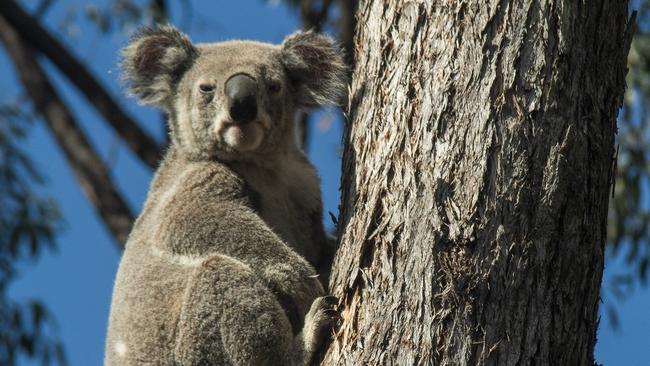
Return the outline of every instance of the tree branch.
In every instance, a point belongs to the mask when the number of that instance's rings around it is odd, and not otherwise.
[[[355,63],[354,37],[356,26],[356,13],[358,4],[358,0],[341,0],[340,3],[339,32],[339,37],[345,53],[346,61],[350,69],[350,75],[354,69]]]
[[[149,5],[153,13],[153,18],[156,23],[162,24],[168,22],[168,12],[167,5],[165,0],[152,0]]]
[[[300,5],[301,17],[303,29],[312,29],[317,32],[322,32],[322,27],[327,18],[329,8],[331,4],[331,0],[322,0],[320,9],[315,9],[313,5],[315,1],[309,0],[301,0]]]
[[[44,118],[46,123],[62,150],[88,200],[92,203],[118,244],[122,249],[128,236],[134,218],[126,204],[117,190],[108,172],[103,163],[91,146],[69,110],[60,98],[44,72],[36,60],[32,50],[24,43],[19,34],[9,24],[5,17],[0,15],[0,41],[3,42],[26,91],[32,100],[36,109]]]
[[[314,9],[314,0],[301,0],[299,4],[302,28],[306,30],[312,30],[316,32],[321,32],[325,21],[326,21],[330,5],[331,5],[331,0],[322,0],[320,9]],[[299,128],[299,134],[298,138],[302,145],[302,149],[306,151],[308,146],[308,138],[310,134],[310,127],[309,125],[310,113],[302,111],[297,117],[297,121]]]
[[[74,57],[64,46],[49,34],[35,19],[12,0],[0,1],[0,13],[13,28],[17,31],[21,38],[28,42],[35,49],[46,56],[84,95],[88,101],[93,106],[124,140],[129,148],[146,164],[152,168],[156,168],[161,156],[161,148],[154,140],[141,129],[135,121],[128,116],[81,62]]]

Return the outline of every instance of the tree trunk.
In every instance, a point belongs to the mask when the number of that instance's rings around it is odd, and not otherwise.
[[[612,174],[616,117],[622,100],[631,27],[625,0],[560,1],[384,1],[361,1],[356,38],[357,61],[350,97],[350,116],[343,159],[342,202],[339,226],[340,247],[332,272],[331,289],[344,303],[343,323],[322,364],[331,365],[477,365],[593,365],[609,191]]]

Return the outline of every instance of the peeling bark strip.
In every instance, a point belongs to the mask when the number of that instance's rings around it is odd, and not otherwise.
[[[566,1],[383,1],[363,1],[359,6],[356,46],[358,58],[352,86],[350,113],[343,164],[342,205],[339,232],[341,244],[333,269],[331,287],[345,305],[343,324],[323,363],[329,365],[592,365],[593,360],[613,147],[617,115],[622,99],[632,21],[628,21],[627,2],[618,0]]]

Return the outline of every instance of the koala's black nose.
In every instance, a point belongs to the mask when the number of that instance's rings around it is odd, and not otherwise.
[[[228,79],[225,85],[225,93],[227,97],[229,106],[229,113],[234,122],[239,123],[245,123],[254,120],[257,115],[257,83],[253,78],[245,74],[238,74]]]

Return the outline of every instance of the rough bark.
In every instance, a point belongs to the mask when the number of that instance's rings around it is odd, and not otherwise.
[[[125,201],[116,189],[108,171],[96,152],[91,146],[71,113],[58,95],[45,73],[36,60],[34,54],[17,32],[11,27],[4,17],[0,14],[0,40],[4,45],[27,93],[34,104],[35,109],[42,115],[47,125],[64,154],[83,192],[94,207],[115,239],[119,249],[123,248],[131,228],[134,218]]]
[[[161,148],[150,136],[141,129],[138,125],[119,105],[109,94],[103,86],[95,79],[87,68],[78,60],[60,43],[31,16],[12,0],[2,0],[0,4],[0,12],[16,31],[35,49],[43,54],[80,90],[87,100],[102,116],[118,134],[133,153],[152,169],[156,168],[161,157]],[[162,6],[161,11],[164,10],[164,2],[156,1],[157,6]]]
[[[322,364],[335,365],[487,365],[592,365],[596,331],[616,119],[622,99],[632,21],[628,20],[627,2],[618,0],[568,1],[361,1],[356,36],[357,63],[353,79],[342,174],[342,208],[339,224],[340,247],[332,271],[331,288],[344,305],[343,323]]]

